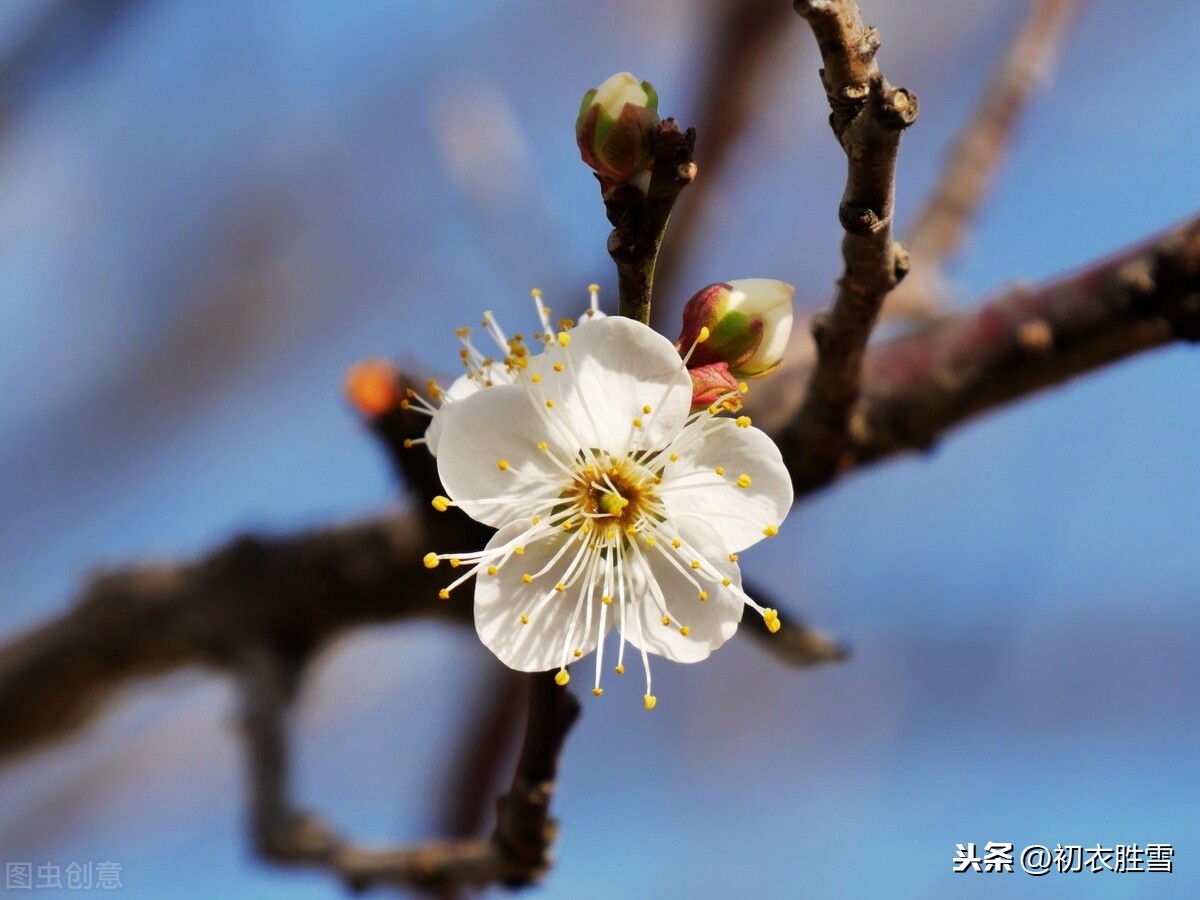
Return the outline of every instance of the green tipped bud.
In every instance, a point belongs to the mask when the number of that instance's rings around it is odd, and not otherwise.
[[[758,378],[769,374],[779,366],[791,331],[793,286],[771,279],[744,279],[725,283],[711,284],[697,292],[686,304],[683,315],[683,329],[676,346],[685,355],[695,345],[688,363],[690,369],[720,362],[726,363],[735,379]]]
[[[589,91],[584,95],[576,123],[576,137],[583,161],[595,170],[605,191],[633,180],[641,173],[648,171],[653,161],[654,141],[659,123],[657,94],[648,82],[639,82],[629,72],[622,72],[610,77],[597,88]]]

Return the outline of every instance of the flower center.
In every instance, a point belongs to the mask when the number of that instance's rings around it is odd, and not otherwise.
[[[583,480],[577,481],[569,496],[570,501],[599,528],[618,527],[625,529],[634,525],[645,516],[654,498],[651,488],[654,476],[632,460],[611,460],[604,470],[595,465],[588,465],[578,470]]]

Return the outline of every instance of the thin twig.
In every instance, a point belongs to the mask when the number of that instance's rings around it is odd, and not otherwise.
[[[695,179],[698,170],[693,158],[696,135],[694,127],[682,132],[674,120],[668,118],[661,122],[656,137],[654,161],[646,194],[642,199],[633,188],[627,188],[606,201],[606,212],[614,228],[608,240],[608,252],[618,268],[619,313],[648,325],[653,295],[655,267],[671,212],[681,191]]]
[[[907,254],[891,240],[895,168],[901,132],[917,118],[917,98],[906,90],[890,86],[875,63],[880,40],[876,29],[864,27],[854,0],[796,0],[794,7],[810,24],[825,64],[821,75],[831,109],[831,126],[848,159],[848,177],[838,214],[845,232],[842,247],[845,268],[830,312],[813,318],[813,333],[819,355],[800,414],[779,437],[784,456],[801,460],[799,468],[830,479],[844,464],[850,417],[859,392],[864,350],[885,297],[907,270]]]

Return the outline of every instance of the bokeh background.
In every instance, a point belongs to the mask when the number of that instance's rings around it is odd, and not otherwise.
[[[836,209],[845,163],[829,132],[810,31],[789,12],[765,59],[755,47],[714,59],[724,3],[681,0],[404,2],[145,0],[6,0],[0,21],[0,630],[13,633],[63,609],[93,565],[192,556],[242,528],[281,532],[374,514],[397,502],[383,458],[339,396],[346,366],[368,355],[453,372],[457,327],[489,307],[510,324],[532,318],[527,291],[539,285],[559,310],[581,305],[591,280],[616,296],[598,194],[572,143],[580,93],[621,68],[655,83],[667,114],[702,122],[712,67],[765,66],[747,117],[673,274],[670,302],[709,281],[764,275],[796,283],[803,307],[826,304],[840,263]],[[555,869],[531,896],[1193,897],[1200,893],[1200,715],[1194,699],[1200,683],[1200,475],[1196,463],[1200,359],[1179,347],[1137,359],[956,431],[932,456],[883,464],[797,507],[779,539],[744,555],[746,568],[855,650],[850,663],[805,672],[783,669],[743,636],[698,667],[656,666],[657,711],[642,711],[639,683],[617,683],[586,710],[566,749],[555,812],[562,824]],[[1198,4],[1091,2],[1020,131],[994,197],[951,275],[958,304],[1066,271],[1189,216],[1200,206]],[[35,862],[120,861],[126,897],[340,897],[325,875],[267,868],[250,857],[241,827],[241,768],[228,685],[187,672],[126,692],[82,738],[0,772],[0,859]],[[472,633],[422,624],[373,629],[343,640],[312,675],[299,716],[298,794],[347,833],[377,842],[433,836],[448,784],[444,758],[495,670]],[[1026,3],[1012,0],[862,0],[867,19],[882,29],[884,71],[921,97],[922,115],[902,145],[898,198],[900,229],[921,202]],[[951,875],[955,842],[1174,844],[1172,875]]]

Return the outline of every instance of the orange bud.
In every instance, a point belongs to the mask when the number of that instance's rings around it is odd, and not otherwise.
[[[368,418],[376,417],[395,408],[401,398],[397,383],[398,372],[390,363],[384,360],[375,359],[362,362],[352,367],[347,374],[345,384],[346,397],[359,413]]]

